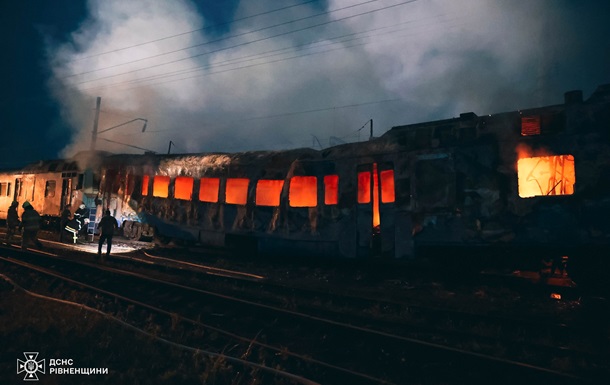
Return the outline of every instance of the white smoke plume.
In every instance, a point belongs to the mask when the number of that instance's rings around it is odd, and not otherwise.
[[[426,1],[384,0],[338,0],[311,2],[270,13],[260,14],[293,4],[268,0],[239,2],[229,24],[215,25],[200,13],[204,8],[186,0],[165,1],[147,0],[89,1],[90,16],[73,34],[71,40],[48,48],[54,77],[50,82],[74,130],[73,140],[62,156],[89,149],[96,96],[102,97],[99,131],[138,117],[148,119],[147,132],[141,133],[141,120],[99,135],[96,148],[116,152],[142,152],[109,140],[165,153],[172,140],[174,152],[215,152],[328,146],[331,136],[344,141],[366,140],[369,136],[367,121],[373,118],[376,137],[395,125],[453,117],[468,111],[485,114],[560,102],[562,92],[583,86],[559,81],[559,64],[575,44],[564,14],[553,10],[551,0],[516,2],[477,0],[430,0]]]

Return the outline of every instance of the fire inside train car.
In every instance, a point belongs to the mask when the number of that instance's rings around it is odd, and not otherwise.
[[[99,212],[108,208],[119,221],[127,238],[156,237],[162,242],[173,240],[223,247],[235,247],[255,253],[291,256],[367,257],[410,258],[434,247],[454,248],[498,245],[557,254],[595,254],[594,250],[607,250],[610,243],[610,105],[610,85],[603,85],[584,101],[580,91],[567,92],[563,104],[481,116],[470,112],[451,119],[394,127],[380,137],[365,142],[345,144],[321,150],[303,149],[226,154],[136,155],[81,154],[79,159],[66,160],[61,167],[42,162],[37,169],[2,174],[0,181],[2,216],[12,200],[30,200],[44,214],[57,215],[62,205],[82,201]]]
[[[6,219],[7,211],[13,201],[19,202],[18,211],[19,216],[23,211],[21,204],[26,201],[30,202],[34,209],[38,211],[44,221],[43,225],[49,228],[58,229],[60,214],[64,207],[69,207],[73,213],[80,203],[90,204],[98,183],[95,173],[91,170],[83,171],[79,165],[80,159],[76,157],[68,160],[58,160],[42,161],[19,170],[11,170],[0,172],[0,219]]]

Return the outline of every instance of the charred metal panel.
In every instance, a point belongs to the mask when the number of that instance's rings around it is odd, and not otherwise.
[[[446,153],[440,153],[436,154],[431,154],[419,155],[415,163],[415,170],[414,179],[415,187],[414,191],[415,205],[415,211],[420,212],[428,210],[441,209],[448,209],[454,205],[455,189],[455,174],[453,160],[450,154]]]

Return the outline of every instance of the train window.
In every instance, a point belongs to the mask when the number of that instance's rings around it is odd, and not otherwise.
[[[541,121],[540,116],[532,116],[528,117],[521,117],[521,135],[524,136],[536,135],[540,135],[541,131]]]
[[[575,174],[574,157],[571,155],[559,155],[557,156],[549,156],[522,158],[518,160],[518,178],[519,196],[523,198],[538,196],[569,195],[574,194]]]
[[[381,190],[381,203],[390,203],[395,201],[394,170],[384,170],[380,172]]]
[[[11,194],[11,183],[9,183],[11,182],[7,183],[7,194],[5,195],[10,196]]]
[[[149,193],[149,181],[150,177],[148,175],[144,175],[142,179],[142,190],[141,195],[143,196],[147,196]]]
[[[211,202],[213,203],[218,202],[219,187],[220,183],[220,178],[201,178],[200,181],[199,197],[199,201],[204,202]]]
[[[258,180],[256,188],[256,205],[261,206],[279,206],[280,200],[280,195],[284,184],[284,180]]]
[[[245,205],[247,202],[248,189],[249,183],[249,179],[243,178],[227,178],[226,183],[225,202],[229,204],[234,204]]]
[[[57,181],[46,181],[45,190],[45,198],[51,198],[55,196],[56,182]]]
[[[17,200],[17,198],[22,196],[22,179],[15,179],[15,200]]]
[[[8,195],[7,188],[7,183],[3,183],[5,182],[1,183],[0,184],[0,196],[6,196]]]
[[[325,205],[333,205],[338,204],[338,182],[339,178],[338,175],[328,175],[324,177],[325,195]]]
[[[289,198],[289,205],[292,207],[313,207],[317,206],[317,178],[314,176],[296,176],[290,179]]]
[[[358,203],[369,203],[371,198],[370,195],[371,173],[370,171],[364,171],[358,173],[358,197],[357,199]]]
[[[167,198],[169,194],[169,188],[170,176],[155,176],[153,180],[153,196],[156,197]]]
[[[33,178],[32,183],[31,196],[30,201],[34,201],[35,200],[36,184],[36,178]],[[26,193],[26,199],[27,197],[27,191]]]
[[[174,198],[184,200],[192,200],[192,194],[194,182],[194,179],[190,177],[176,177],[174,187]]]

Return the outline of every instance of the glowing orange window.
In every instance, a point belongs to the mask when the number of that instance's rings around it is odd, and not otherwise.
[[[556,156],[549,156],[522,158],[518,160],[518,178],[519,196],[523,198],[538,196],[565,195],[570,195],[574,193],[575,175],[574,157],[571,155],[560,155]]]
[[[150,179],[148,175],[144,175],[142,179],[142,196],[147,196],[149,193],[149,179]]]
[[[317,178],[314,176],[296,176],[290,179],[289,198],[289,205],[292,207],[313,207],[317,206]]]
[[[229,204],[234,204],[245,205],[247,202],[249,179],[243,178],[228,178],[226,182],[226,189],[225,202]]]
[[[338,204],[338,182],[339,178],[338,175],[328,175],[324,177],[325,195],[325,205],[331,205]]]
[[[155,176],[153,180],[153,196],[156,197],[166,198],[168,197],[170,177],[166,176]]]
[[[394,175],[394,170],[384,170],[380,172],[381,188],[381,203],[390,203],[395,201]]]
[[[358,203],[370,203],[371,174],[370,171],[358,172]]]
[[[192,200],[192,195],[194,180],[190,177],[176,177],[174,187],[174,197],[177,199],[188,200]]]
[[[204,202],[211,202],[213,203],[218,202],[218,198],[220,182],[220,178],[201,178],[200,181],[199,197],[199,201]]]
[[[256,193],[256,205],[263,206],[279,206],[280,200],[280,195],[284,184],[284,180],[260,180],[257,182]]]

